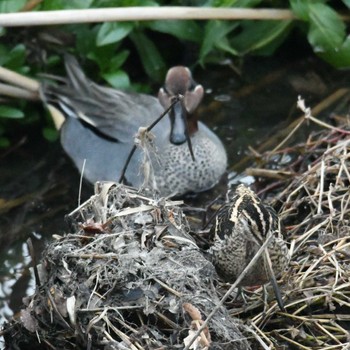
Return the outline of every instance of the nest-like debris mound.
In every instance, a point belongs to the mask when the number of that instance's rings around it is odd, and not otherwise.
[[[8,349],[183,349],[209,313],[219,301],[219,296],[214,286],[215,269],[198,248],[188,233],[189,229],[186,219],[179,206],[182,202],[152,199],[129,187],[108,183],[101,183],[93,197],[68,216],[74,228],[74,232],[58,238],[45,249],[41,263],[38,267],[36,293],[26,299],[26,307],[22,310],[18,319],[10,322],[5,329],[5,339]],[[222,306],[210,321],[209,325],[196,340],[191,348],[200,349],[249,349],[249,345],[240,332],[236,319],[230,317],[226,308]]]
[[[249,321],[251,329],[264,347],[277,348],[283,346],[300,349],[344,349],[349,347],[350,294],[350,127],[347,123],[339,127],[327,125],[320,131],[312,132],[306,141],[281,149],[264,153],[259,160],[260,166],[248,172],[260,177],[260,194],[274,192],[275,196],[271,203],[279,210],[279,214],[286,227],[286,238],[289,242],[292,256],[289,268],[280,282],[286,310],[283,314],[276,306],[268,307],[262,312],[249,314]],[[261,291],[257,291],[251,298],[248,309],[255,309],[263,304]],[[247,308],[240,310],[231,309],[231,315],[247,318]]]

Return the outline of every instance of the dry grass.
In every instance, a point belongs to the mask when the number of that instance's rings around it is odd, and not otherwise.
[[[263,184],[260,193],[275,193],[272,203],[279,210],[279,214],[286,227],[286,238],[290,243],[292,257],[288,271],[284,275],[280,284],[286,309],[285,313],[280,312],[275,302],[265,306],[263,311],[255,312],[264,305],[261,289],[251,295],[247,305],[241,309],[231,308],[231,315],[245,318],[250,329],[248,333],[254,332],[259,338],[260,345],[269,348],[328,349],[349,349],[350,332],[350,196],[350,149],[349,124],[346,118],[341,127],[336,127],[320,122],[311,116],[309,109],[305,109],[305,118],[298,127],[302,128],[307,119],[322,126],[321,131],[311,133],[306,141],[283,149],[277,148],[273,151],[262,154],[257,168],[248,171],[265,177],[267,173],[270,178],[259,178]]]

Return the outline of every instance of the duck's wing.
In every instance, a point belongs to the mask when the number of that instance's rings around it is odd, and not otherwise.
[[[43,94],[48,104],[53,104],[59,107],[67,117],[79,119],[97,132],[112,140],[116,140],[128,143],[140,126],[148,127],[163,112],[163,108],[155,97],[143,94],[128,93],[118,90],[101,86],[88,79],[73,56],[67,55],[65,59],[67,74],[66,84],[57,86],[49,85],[44,85],[43,90]]]

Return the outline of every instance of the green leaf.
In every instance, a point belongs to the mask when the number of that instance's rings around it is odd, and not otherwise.
[[[115,54],[116,49],[115,45],[107,45],[100,47],[96,47],[85,55],[91,60],[97,63],[101,71],[108,69],[109,65]]]
[[[16,12],[23,8],[23,7],[26,3],[27,0],[0,0],[0,13],[7,13]]]
[[[88,58],[96,62],[100,68],[100,70],[104,73],[108,73],[111,71],[115,71],[119,69],[124,63],[128,57],[129,55],[129,51],[127,50],[123,50],[119,52],[116,55],[115,51],[115,47],[109,54],[109,51],[104,54],[105,55],[100,55],[98,54],[100,50],[94,53],[91,52],[88,56]]]
[[[326,52],[320,53],[318,54],[320,57],[334,66],[338,68],[350,68],[350,37],[347,37],[345,41],[341,47],[333,50],[329,50]]]
[[[102,77],[111,85],[115,88],[120,89],[127,90],[130,86],[130,81],[129,77],[126,72],[125,72],[121,70],[117,70],[117,71],[110,72],[102,74]]]
[[[132,83],[130,84],[130,88],[129,90],[140,93],[151,94],[154,92],[151,88],[149,84],[137,83]]]
[[[130,33],[134,26],[132,22],[105,22],[107,23],[103,23],[98,32],[96,41],[96,45],[98,46],[102,46],[120,41]]]
[[[113,7],[121,7],[142,6],[158,6],[158,3],[154,1],[148,0],[95,0],[93,3],[93,7],[103,8],[104,7],[108,7],[106,8]]]
[[[261,0],[208,0],[204,6],[217,7],[253,7],[257,5],[263,1]]]
[[[124,63],[128,57],[130,52],[127,50],[122,50],[117,54],[112,57],[109,64],[109,67],[113,67],[115,69],[120,68]]]
[[[237,0],[234,5],[234,7],[237,7],[250,8],[254,7],[262,3],[262,0]]]
[[[7,47],[1,44],[0,45],[0,66],[4,66],[7,60],[8,51]]]
[[[45,139],[51,142],[58,140],[59,136],[59,130],[58,132],[55,128],[49,127],[44,127],[42,131],[43,135]]]
[[[0,148],[6,148],[10,146],[10,141],[5,137],[0,137]]]
[[[43,1],[41,6],[41,10],[48,11],[56,10],[73,9],[84,9],[89,8],[93,1],[94,0],[50,0],[48,1]]]
[[[237,56],[238,54],[237,50],[234,49],[227,38],[225,37],[224,37],[216,43],[216,46],[217,48],[229,53],[232,55]]]
[[[308,0],[290,0],[291,9],[298,18],[302,20],[307,21],[309,20],[309,5]]]
[[[160,82],[164,77],[166,65],[160,53],[155,45],[144,33],[139,31],[130,33],[130,37],[134,44],[137,50],[143,66],[147,74],[154,80]]]
[[[129,54],[129,50],[122,50],[116,54],[119,44],[112,44],[100,46],[96,46],[97,42],[96,38],[101,26],[95,26],[92,28],[84,25],[80,25],[74,28],[74,32],[77,38],[77,48],[81,55],[87,57],[97,63],[101,71],[108,72],[111,66],[115,70],[123,65]]]
[[[296,16],[305,21],[309,22],[308,40],[313,47],[315,52],[322,52],[340,47],[345,39],[346,34],[345,29],[345,25],[337,13],[329,6],[320,1],[290,0],[291,7]]]
[[[71,31],[75,34],[76,38],[76,45],[77,49],[82,56],[87,56],[88,54],[97,50],[105,50],[107,46],[97,48],[96,43],[96,39],[97,35],[100,25],[96,25],[92,27],[86,24],[77,24],[71,26]]]
[[[199,62],[203,65],[206,57],[214,48],[220,46],[225,45],[223,41],[227,34],[229,34],[233,29],[237,28],[238,24],[237,22],[231,22],[215,20],[211,20],[213,21],[208,21],[205,27],[204,39],[203,40],[199,55]],[[221,42],[221,44],[218,43]]]
[[[54,54],[53,55],[49,55],[46,59],[46,66],[49,67],[53,67],[58,64],[58,63],[62,61],[61,60],[62,56]]]
[[[292,21],[246,21],[242,23],[242,32],[236,36],[231,41],[231,45],[242,54],[246,54],[253,51],[257,54],[266,55],[272,54],[285,38],[292,27]]]
[[[156,31],[172,35],[177,38],[182,40],[186,40],[190,41],[199,42],[202,40],[202,31],[200,27],[197,22],[193,21],[170,20],[164,21],[161,20],[157,21],[148,22],[147,27],[155,31]]]
[[[20,119],[24,117],[24,115],[22,111],[20,110],[9,106],[1,105],[0,108],[0,117],[14,119]]]
[[[100,69],[100,71],[105,72],[109,71],[112,67],[115,70],[121,66],[125,61],[128,56],[129,52],[127,50],[123,50],[116,54],[116,50],[118,50],[118,44],[111,45],[107,45],[100,47],[96,47],[92,50],[86,55],[89,59],[97,63]]]
[[[350,8],[350,0],[342,0],[345,5],[349,8]]]
[[[26,56],[26,48],[23,44],[19,44],[14,47],[11,50],[7,55],[5,64],[9,69],[18,70],[25,64]]]
[[[0,45],[0,66],[5,66],[9,68],[10,69],[15,70],[21,73],[26,73],[28,69],[24,65],[26,57],[26,49],[24,45],[23,44],[19,44],[15,46],[10,50],[5,46],[4,45]]]
[[[330,50],[332,50],[341,46],[345,39],[346,32],[345,31],[345,25],[342,21],[338,15],[333,9],[326,5],[321,3],[316,3],[314,4],[310,4],[310,14],[309,12],[310,27],[308,35],[308,39],[310,43],[313,47],[316,52],[320,52]]]

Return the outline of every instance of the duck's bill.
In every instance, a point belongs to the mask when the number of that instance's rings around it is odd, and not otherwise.
[[[171,126],[171,130],[170,141],[174,144],[180,145],[181,144],[187,141],[186,135],[187,133],[187,126],[185,118],[186,118],[185,112],[183,107],[181,101],[178,101],[172,108],[170,112]]]
[[[181,100],[179,100],[172,108],[171,112],[170,110],[171,130],[170,139],[171,143],[178,145],[182,144],[186,141],[193,161],[195,160],[191,140],[188,128],[186,111]]]

